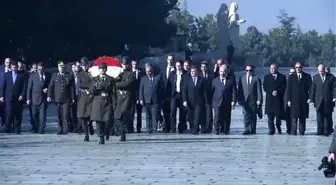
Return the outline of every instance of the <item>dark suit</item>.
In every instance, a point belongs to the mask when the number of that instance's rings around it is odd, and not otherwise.
[[[334,132],[334,135],[333,135],[331,144],[329,148],[329,153],[331,153],[336,154],[336,132]]]
[[[77,106],[80,93],[79,90],[79,82],[80,80],[78,76],[79,73],[72,73],[74,89],[75,90],[75,94],[74,101],[76,101],[72,103],[70,107],[69,122],[70,120],[69,130],[70,132],[74,132],[77,133],[77,132],[81,133],[83,129],[82,128],[82,124],[78,124],[77,112],[78,106]]]
[[[33,123],[33,128],[34,132],[37,132],[44,133],[44,132],[46,125],[46,111],[48,106],[47,99],[47,94],[43,92],[43,89],[48,88],[49,83],[51,79],[51,74],[47,73],[42,74],[42,76],[38,73],[31,73],[30,76],[28,83],[27,90],[27,101],[30,101],[30,103],[32,111]]]
[[[134,74],[136,79],[136,84],[135,86],[136,90],[135,92],[136,102],[134,102],[134,105],[132,109],[133,114],[132,115],[134,120],[135,114],[135,112],[137,116],[136,123],[137,123],[136,126],[137,132],[139,133],[141,132],[142,124],[142,105],[138,102],[137,104],[137,101],[139,101],[139,89],[141,80],[144,75],[144,73],[142,70],[138,69],[138,71],[133,71]],[[131,133],[135,132],[134,131],[134,126],[133,121],[132,123],[128,125],[128,131]]]
[[[206,88],[207,98],[205,106],[205,114],[202,114],[203,118],[203,122],[205,123],[206,127],[206,132],[211,133],[213,128],[213,115],[212,98],[212,91],[211,89],[212,85],[212,81],[214,78],[214,73],[210,72],[207,72],[203,74],[203,71],[200,76],[204,78],[206,84]]]
[[[312,84],[310,92],[310,98],[311,102],[313,102],[316,109],[317,129],[317,134],[320,135],[326,135],[326,136],[330,134],[330,124],[332,125],[333,100],[334,99],[336,98],[335,92],[336,90],[336,85],[335,78],[330,74],[326,73],[324,77],[321,76],[321,74],[316,74],[313,78]]]
[[[183,102],[187,102],[188,115],[190,124],[191,130],[193,134],[198,134],[199,132],[199,128],[201,125],[201,130],[202,134],[207,132],[207,128],[205,122],[202,121],[202,116],[203,118],[202,112],[204,111],[205,105],[207,102],[207,90],[206,92],[207,85],[205,79],[201,77],[194,77],[188,76],[185,80],[182,96]]]
[[[291,134],[296,135],[297,133],[297,126],[299,120],[299,131],[300,135],[304,135],[304,133],[306,129],[306,118],[308,118],[309,112],[309,105],[307,102],[309,98],[309,93],[311,86],[312,80],[310,75],[304,72],[302,72],[301,78],[300,80],[296,72],[288,77],[287,92],[287,100],[292,103],[291,104],[291,115],[292,121]]]
[[[0,102],[0,114],[1,124],[2,126],[5,125],[5,110],[4,103],[2,102]],[[0,72],[0,89],[2,89],[3,88],[4,76],[5,73],[2,69]]]
[[[146,115],[146,125],[148,133],[156,132],[157,130],[157,121],[156,117],[158,113],[159,109],[159,105],[162,98],[162,93],[163,93],[162,89],[163,85],[162,78],[159,76],[142,76],[141,81],[139,89],[139,99],[143,104],[145,109]]]
[[[54,73],[51,78],[48,88],[48,97],[54,98],[53,99],[56,104],[57,109],[57,113],[58,123],[59,129],[58,134],[67,134],[68,132],[68,126],[69,118],[70,106],[74,101],[76,96],[75,93],[74,82],[73,75],[66,73],[62,75],[59,73]]]
[[[259,106],[261,106],[263,98],[262,93],[261,81],[260,77],[253,75],[248,78],[245,74],[244,76],[240,77],[238,83],[238,90],[237,94],[238,102],[242,107],[244,119],[244,124],[245,130],[244,134],[256,134],[257,115],[258,107]],[[261,103],[258,106],[257,102]]]
[[[232,107],[231,103],[234,102],[235,104],[237,94],[236,85],[235,81],[233,77],[228,77],[225,79],[225,83],[224,85],[220,77],[218,77],[213,80],[212,84],[212,88],[211,88],[213,93],[212,102],[212,107],[213,105],[215,115],[214,116],[214,122],[215,126],[216,134],[220,134],[218,133],[221,132],[225,134],[229,134],[230,130],[231,118],[231,113]]]
[[[186,121],[185,109],[183,105],[182,98],[182,94],[184,85],[184,81],[187,75],[182,72],[181,75],[180,80],[178,85],[178,76],[176,71],[175,71],[170,75],[169,79],[171,86],[171,91],[170,110],[171,112],[170,117],[171,125],[170,125],[172,133],[176,132],[176,128],[177,120],[176,122],[177,112],[177,107],[179,110],[179,117],[178,132],[180,133],[184,132],[187,128]],[[178,86],[179,84],[179,88],[178,90]]]
[[[286,76],[280,73],[275,73],[276,77],[273,76],[273,74],[268,74],[264,77],[263,88],[266,94],[266,98],[265,113],[268,117],[268,125],[270,135],[275,133],[274,119],[275,120],[275,124],[279,133],[281,133],[281,118],[284,117],[284,96],[286,89]],[[273,97],[272,93],[273,91],[277,91],[277,95]],[[289,131],[290,126],[287,126]]]
[[[163,89],[164,97],[162,107],[163,114],[164,120],[163,131],[165,132],[169,132],[172,130],[171,125],[171,119],[170,121],[171,113],[171,95],[172,89],[171,84],[169,78],[171,76],[172,72],[176,70],[174,66],[171,67],[170,70],[166,70],[168,69],[167,64],[165,67],[160,70],[161,71],[160,75],[162,79],[163,85]],[[167,73],[168,71],[168,75]]]
[[[13,76],[13,72],[8,72],[4,74],[3,84],[2,88],[3,87],[0,92],[0,97],[4,97],[6,121],[6,126],[5,130],[7,133],[11,132],[13,123],[14,125],[15,132],[19,134],[21,132],[22,112],[22,108],[24,99],[20,101],[19,100],[20,95],[23,98],[24,98],[26,93],[25,89],[26,89],[26,82],[24,74],[19,72],[16,73],[16,78],[14,82]]]

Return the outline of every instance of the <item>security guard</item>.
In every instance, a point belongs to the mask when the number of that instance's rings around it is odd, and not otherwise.
[[[92,78],[92,81],[90,85],[89,91],[93,96],[92,107],[91,109],[90,120],[96,122],[97,130],[97,134],[100,138],[99,144],[105,144],[104,136],[106,136],[106,140],[110,139],[109,138],[109,132],[110,128],[108,127],[109,123],[113,118],[113,108],[116,107],[116,95],[115,80],[113,77],[106,75],[107,67],[106,63],[101,63],[99,66],[100,75],[96,77]],[[88,138],[86,138],[88,142]],[[85,136],[88,137],[88,135]]]
[[[52,97],[56,104],[57,110],[57,116],[59,129],[58,134],[67,134],[68,132],[69,113],[70,109],[70,105],[75,102],[75,94],[74,81],[73,76],[68,73],[65,73],[65,65],[63,61],[59,61],[58,64],[58,68],[59,72],[52,75],[51,80],[49,84],[47,101],[51,103]]]
[[[91,132],[91,136],[93,134],[93,130],[92,123],[90,120],[91,109],[93,98],[92,94],[89,93],[89,88],[91,81],[91,76],[88,72],[88,61],[86,57],[82,57],[81,60],[80,65],[82,69],[78,74],[77,76],[78,80],[79,92],[79,96],[77,104],[77,117],[79,121],[79,124],[81,124],[85,134],[85,138],[84,141],[88,142],[89,140],[89,132]]]
[[[114,113],[114,117],[116,120],[116,129],[119,135],[121,136],[120,141],[126,141],[126,137],[127,125],[128,121],[133,123],[132,108],[134,105],[135,100],[136,82],[136,78],[133,72],[131,71],[130,66],[130,58],[128,57],[123,57],[121,63],[123,68],[123,72],[118,76],[116,80],[117,96],[117,106]]]

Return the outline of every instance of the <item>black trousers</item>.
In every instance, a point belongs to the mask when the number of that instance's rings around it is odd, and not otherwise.
[[[158,113],[159,109],[159,105],[157,104],[145,104],[144,109],[145,107],[146,119],[146,125],[147,131],[148,133],[152,133],[157,131],[157,119],[156,117]]]
[[[4,103],[1,102],[0,105],[0,113],[1,125],[4,126],[5,124],[5,118],[6,120],[5,115],[5,108]]]
[[[188,107],[188,118],[190,125],[190,127],[192,134],[198,134],[200,130],[200,126],[201,128],[201,132],[204,133],[208,130],[207,129],[205,122],[202,121],[202,117],[204,117],[204,114],[201,113],[204,112],[204,106],[200,105],[194,105],[196,106],[192,106]]]
[[[214,107],[214,124],[216,133],[220,132],[225,134],[229,134],[230,130],[231,120],[231,109],[232,109],[231,105],[224,105],[220,107]]]
[[[77,101],[72,104],[71,103],[70,110],[70,120],[69,131],[73,132],[77,132],[80,128],[81,130],[81,124],[78,123],[77,114]]]
[[[176,93],[175,96],[172,97],[170,106],[170,110],[171,112],[170,116],[171,126],[170,124],[171,130],[172,132],[176,132],[177,116],[177,109],[179,109],[179,119],[178,130],[180,133],[185,131],[187,129],[186,118],[186,113],[184,105],[183,107],[182,97],[181,93]]]
[[[332,113],[329,114],[325,113],[323,102],[320,106],[320,108],[316,110],[317,129],[317,134],[320,135],[329,135],[332,127]]]
[[[30,109],[31,109],[33,121],[33,126],[34,132],[44,133],[46,125],[46,115],[48,104],[47,102],[43,102],[39,105],[31,105]]]
[[[203,119],[202,123],[203,122],[204,122],[206,126],[206,131],[207,133],[211,133],[213,129],[213,109],[212,105],[206,104],[205,107],[205,115],[204,114],[201,116],[204,116]]]
[[[300,117],[302,118],[292,118],[291,134],[293,135],[297,135],[297,131],[298,125],[299,123],[299,131],[300,135],[304,135],[306,128],[306,118],[304,117]]]
[[[22,104],[19,102],[7,102],[9,103],[5,103],[5,114],[6,118],[5,125],[5,131],[8,133],[12,132],[13,129],[13,127],[16,133],[20,133],[21,132],[22,114]]]
[[[36,124],[34,122],[33,112],[32,108],[33,110],[33,105],[28,105],[29,114],[30,118],[30,123],[32,127],[32,130],[35,131],[36,130],[35,126]]]
[[[59,131],[58,132],[60,133],[67,134],[68,132],[69,113],[70,109],[70,103],[56,103],[57,115]]]
[[[171,114],[171,103],[170,96],[168,100],[167,97],[164,101],[162,108],[163,116],[164,120],[163,131],[166,132],[170,132],[171,130],[171,120],[170,122]],[[176,131],[176,126],[175,128],[175,133]]]
[[[244,123],[245,133],[251,134],[255,134],[256,132],[257,116],[256,107],[251,107],[257,105],[250,105],[249,103],[245,103],[242,107],[243,113],[243,117]]]
[[[136,128],[137,132],[140,132],[142,127],[142,105],[140,104],[134,104],[134,108],[133,106],[132,111],[133,121],[136,113],[137,116],[136,123]],[[129,133],[133,133],[134,131],[134,126],[133,122],[129,122],[129,125],[127,126],[128,130]]]
[[[271,114],[267,114],[268,119],[268,123],[269,133],[273,134],[275,133],[275,125],[276,125],[277,128],[280,129],[281,129],[281,120],[279,116],[275,116],[275,114],[273,113],[269,113]],[[275,122],[275,123],[274,125],[274,120]]]

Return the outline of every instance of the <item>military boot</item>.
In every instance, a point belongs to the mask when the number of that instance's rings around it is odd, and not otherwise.
[[[100,137],[99,145],[100,144],[102,145],[105,144],[105,142],[104,137]]]

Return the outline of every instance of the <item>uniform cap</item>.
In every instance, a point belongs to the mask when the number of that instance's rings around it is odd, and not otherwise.
[[[99,65],[99,69],[107,69],[107,64],[104,62],[103,62]]]
[[[65,63],[62,61],[58,61],[58,66],[61,67],[65,67]]]

